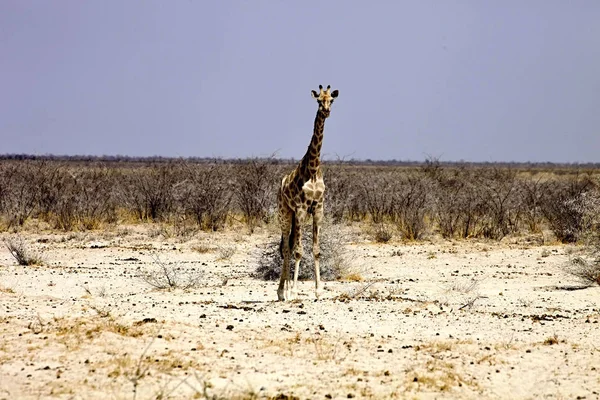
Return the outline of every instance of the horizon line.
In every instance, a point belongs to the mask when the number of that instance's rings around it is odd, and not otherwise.
[[[252,160],[271,160],[276,163],[295,163],[302,159],[268,156],[226,157],[210,156],[197,156],[179,157],[155,155],[151,156],[105,155],[76,154],[72,155],[47,153],[42,155],[26,153],[5,153],[0,155],[0,161],[15,160],[37,160],[60,161],[94,161],[117,162],[163,162],[182,161],[205,162],[240,162]],[[463,164],[478,165],[534,166],[538,165],[567,166],[580,166],[600,168],[600,162],[580,162],[532,161],[471,161],[462,159],[458,160],[449,160],[443,161],[435,157],[427,157],[423,160],[379,159],[367,158],[363,159],[353,158],[340,158],[335,159],[321,159],[324,164],[348,164],[371,165],[424,165],[428,164],[451,165]]]

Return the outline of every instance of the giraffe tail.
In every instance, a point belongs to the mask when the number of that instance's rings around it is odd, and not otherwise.
[[[283,259],[283,253],[284,237],[282,233],[279,247],[279,253],[282,259]]]

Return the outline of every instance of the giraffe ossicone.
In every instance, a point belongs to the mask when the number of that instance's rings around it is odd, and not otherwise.
[[[278,214],[281,231],[280,251],[283,259],[283,264],[277,293],[279,301],[289,300],[296,296],[298,274],[303,251],[301,241],[304,222],[309,215],[313,217],[313,250],[315,273],[315,294],[319,299],[321,289],[320,274],[320,258],[319,235],[323,218],[324,197],[325,187],[322,170],[320,164],[320,154],[322,145],[325,120],[329,117],[332,104],[339,94],[338,90],[331,91],[330,85],[324,90],[322,85],[319,85],[319,92],[311,90],[312,97],[317,100],[318,108],[314,123],[314,128],[312,137],[306,153],[296,168],[283,178],[278,193]],[[290,278],[290,258],[293,252],[295,264],[293,282]]]

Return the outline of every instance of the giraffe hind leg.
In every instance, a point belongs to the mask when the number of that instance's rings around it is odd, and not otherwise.
[[[291,212],[289,215],[281,219],[281,223],[282,235],[280,243],[280,250],[282,257],[282,266],[280,276],[280,280],[277,292],[279,301],[283,301],[289,296],[290,276],[289,278],[290,256],[291,251],[290,240],[291,230],[293,222],[293,215]]]
[[[321,296],[322,290],[322,286],[320,278],[320,249],[319,238],[323,216],[323,207],[321,203],[314,212],[313,219],[313,251],[314,263],[315,273],[314,271],[315,279],[315,295],[318,300]]]
[[[290,243],[293,242],[293,246],[291,246],[295,261],[294,274],[293,281],[290,293],[291,297],[295,298],[297,294],[297,284],[300,265],[303,253],[302,240],[302,230],[303,222],[307,211],[300,209],[296,211],[294,221],[292,225],[292,232],[290,238]]]

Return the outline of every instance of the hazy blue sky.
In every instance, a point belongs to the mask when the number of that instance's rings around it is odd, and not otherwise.
[[[309,90],[329,84],[341,93],[325,126],[323,157],[422,160],[428,155],[441,156],[441,160],[600,162],[600,0],[391,1],[249,1],[147,1],[120,0],[58,1],[0,0],[0,153],[250,157],[276,153],[281,157],[302,158],[310,140],[316,107]]]

